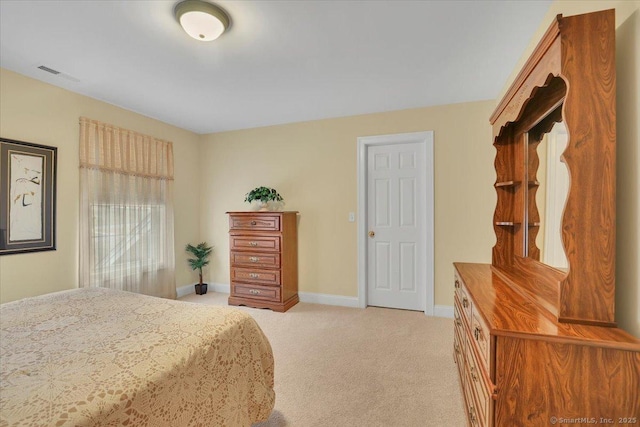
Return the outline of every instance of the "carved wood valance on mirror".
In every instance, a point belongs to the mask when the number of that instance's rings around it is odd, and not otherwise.
[[[616,139],[615,88],[615,17],[613,9],[601,12],[567,17],[557,16],[490,119],[494,134],[497,203],[494,215],[495,244],[492,256],[494,270],[509,280],[517,280],[521,288],[561,321],[614,326],[615,274],[615,150]]]

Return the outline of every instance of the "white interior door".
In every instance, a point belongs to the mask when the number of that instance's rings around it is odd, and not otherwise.
[[[367,305],[425,311],[427,290],[427,270],[434,268],[427,261],[427,176],[426,172],[427,160],[427,144],[423,141],[415,142],[415,134],[388,135],[386,143],[366,145],[367,164],[366,169],[366,280]]]

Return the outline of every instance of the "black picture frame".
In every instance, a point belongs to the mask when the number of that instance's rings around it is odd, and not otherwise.
[[[57,147],[53,147],[15,140],[0,138],[0,256],[21,253],[56,250],[56,201]]]

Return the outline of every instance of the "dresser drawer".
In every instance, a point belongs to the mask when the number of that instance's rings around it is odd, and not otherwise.
[[[280,287],[265,286],[246,284],[232,283],[232,294],[233,296],[250,298],[258,300],[263,300],[276,302],[280,302]]]
[[[491,395],[489,391],[488,381],[486,373],[479,362],[473,349],[474,345],[472,337],[467,336],[467,340],[465,358],[467,366],[466,387],[470,389],[475,401],[476,415],[478,421],[478,425],[483,426],[488,425],[488,420],[490,419],[492,402]]]
[[[462,335],[463,334],[464,326],[464,322],[462,319],[462,310],[460,306],[460,302],[457,297],[454,297],[454,328],[456,332]]]
[[[458,276],[457,274],[454,274],[454,287],[455,291],[454,295],[458,297],[461,301],[462,299],[462,289],[461,291],[462,285],[462,281]]]
[[[470,422],[471,426],[483,427],[487,427],[491,425],[489,415],[491,400],[490,396],[485,393],[479,395],[476,389],[471,384],[472,381],[470,372],[467,371],[465,393],[468,397],[467,407],[468,405],[468,419]]]
[[[463,342],[458,335],[454,335],[453,355],[455,363],[457,368],[458,376],[462,390],[466,389],[465,388],[465,366],[464,355]]]
[[[465,320],[469,325],[471,324],[472,308],[472,302],[470,297],[465,287],[463,282],[460,282],[460,287],[456,291],[456,295],[459,296],[459,299],[462,310],[462,314]]]
[[[474,311],[472,315],[471,328],[471,337],[474,341],[474,345],[477,349],[480,357],[480,361],[483,365],[485,371],[490,372],[491,339],[488,327],[485,324],[478,312]]]
[[[466,368],[465,367],[464,354],[465,350],[464,345],[465,341],[464,340],[464,335],[459,334],[457,329],[454,333],[454,344],[453,346],[455,363],[457,364],[459,373],[461,380],[463,380],[463,373]]]
[[[469,382],[467,371],[463,371],[462,375],[463,381],[463,392],[467,417],[470,426],[475,427],[480,426],[479,422],[477,405],[474,398],[473,393],[473,388],[468,385],[468,380]]]
[[[238,252],[232,251],[231,254],[231,264],[234,266],[253,266],[263,268],[280,268],[281,262],[280,253]]]
[[[230,215],[230,230],[245,230],[268,231],[280,231],[280,217],[276,215],[271,216],[263,215],[249,216],[241,215],[243,216]]]
[[[245,282],[259,284],[276,286],[281,284],[281,275],[279,270],[266,270],[245,268],[231,267],[231,282]]]
[[[281,242],[280,236],[255,236],[243,234],[239,235],[232,234],[230,237],[230,249],[233,250],[269,251],[280,252]]]

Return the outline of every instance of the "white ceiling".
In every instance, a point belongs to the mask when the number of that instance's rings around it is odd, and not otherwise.
[[[173,6],[179,1],[61,0],[0,0],[0,66],[63,88],[122,107],[197,133],[206,133],[325,118],[496,98],[551,4],[551,0],[522,1],[292,1],[216,1],[231,15],[232,27],[215,42],[198,42],[185,34],[173,16]],[[36,68],[41,64],[64,73],[55,76]]]

